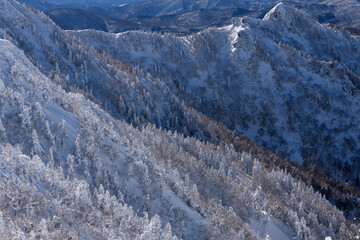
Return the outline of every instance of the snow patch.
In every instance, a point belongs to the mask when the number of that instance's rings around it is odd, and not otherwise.
[[[279,220],[270,215],[265,212],[262,212],[260,217],[255,217],[255,216],[250,219],[251,222],[250,227],[262,237],[264,238],[268,235],[271,239],[282,240],[289,240],[293,239],[293,232]]]

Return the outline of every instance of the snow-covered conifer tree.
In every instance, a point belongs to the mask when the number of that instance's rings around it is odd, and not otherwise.
[[[6,130],[4,126],[3,125],[1,118],[0,119],[0,141],[6,142],[7,140]]]
[[[68,136],[66,128],[66,121],[64,119],[59,123],[58,128],[58,133],[57,138],[58,136],[60,145],[63,145],[66,138],[68,138]]]
[[[32,142],[31,155],[37,155],[42,156],[44,153],[44,151],[39,141],[38,136],[38,135],[35,129],[33,129],[32,132]]]
[[[66,160],[67,160],[68,169],[68,173],[67,175],[68,179],[72,180],[73,179],[74,179],[75,172],[73,166],[74,160],[74,156],[72,155],[68,155]]]

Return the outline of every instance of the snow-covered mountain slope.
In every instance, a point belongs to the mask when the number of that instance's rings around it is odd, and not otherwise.
[[[23,156],[19,150],[2,162],[14,160],[13,166],[8,166],[11,175],[17,169],[17,178],[25,177],[24,184],[28,181],[35,187],[34,194],[44,194],[44,200],[50,196],[49,208],[54,204],[57,208],[71,208],[69,204],[79,208],[96,206],[96,202],[91,202],[91,196],[87,196],[87,187],[93,192],[95,187],[100,189],[98,204],[108,204],[100,211],[95,209],[93,214],[89,209],[89,218],[85,223],[90,224],[90,215],[96,215],[103,216],[105,222],[96,223],[98,234],[103,239],[107,236],[102,227],[106,223],[106,219],[112,220],[121,219],[127,211],[133,212],[120,202],[128,202],[139,215],[145,212],[153,216],[157,211],[162,212],[166,221],[173,221],[173,225],[183,232],[183,238],[189,238],[188,234],[202,239],[207,232],[205,227],[206,221],[194,210],[189,208],[179,197],[175,195],[163,181],[156,180],[160,175],[156,174],[158,167],[148,165],[146,153],[140,143],[138,150],[133,145],[140,140],[137,136],[131,139],[124,136],[132,136],[131,131],[137,131],[129,125],[115,122],[111,117],[94,104],[88,101],[80,94],[66,93],[58,86],[45,77],[26,59],[24,55],[9,42],[1,40],[1,111],[2,141],[16,145],[31,158]],[[151,232],[142,221],[147,221],[147,217],[139,218],[130,216],[132,223],[123,222],[115,223],[109,231],[115,231],[113,237],[117,237],[135,236],[146,230]],[[51,222],[57,213],[50,213],[50,209],[45,209],[40,210],[44,214],[38,216],[38,222],[43,218]],[[68,182],[76,178],[87,181],[90,186],[85,183],[75,181],[71,184],[83,192],[72,192]],[[57,178],[61,177],[63,171],[68,181],[58,183],[58,187],[52,185]],[[76,226],[77,216],[67,216],[66,211],[63,216],[57,217],[67,218]],[[24,214],[24,209],[27,205],[25,200],[22,208],[14,210],[20,214]],[[23,176],[23,171],[29,164],[34,167],[29,168],[30,174]],[[103,197],[104,192],[103,188],[115,195],[118,199],[110,198],[108,192]],[[72,199],[72,194],[79,194],[79,203]],[[127,229],[129,224],[135,224],[133,228],[138,227],[144,230]],[[73,235],[77,231],[66,227],[67,222],[63,228],[68,229]],[[93,234],[90,229],[86,229],[84,234]],[[18,162],[26,160],[25,166],[21,166]],[[22,224],[26,224],[15,218],[20,222],[18,227],[23,229]],[[71,192],[70,196],[61,193],[62,191]],[[154,227],[160,228],[157,218]],[[125,227],[126,231],[115,229],[118,227]],[[116,209],[118,204],[126,210]],[[39,157],[43,159],[47,167],[40,161]],[[84,196],[87,202],[81,202]],[[32,174],[32,168],[37,171]],[[1,202],[11,204],[11,201]],[[177,212],[170,214],[169,210]],[[66,196],[68,200],[61,200]],[[55,170],[56,177],[52,175]],[[9,176],[11,180],[15,176]],[[162,239],[168,239],[167,235]],[[203,231],[198,230],[203,227]]]
[[[313,239],[351,235],[354,229],[346,227],[343,213],[336,209],[320,195],[283,172],[267,170],[247,152],[238,153],[229,145],[214,145],[149,127],[139,130],[126,123],[115,120],[110,115],[79,93],[67,93],[54,81],[45,77],[13,44],[6,40],[0,40],[1,104],[1,129],[0,163],[2,171],[0,175],[1,201],[0,231],[6,239],[16,236],[21,239],[37,238],[46,239],[58,239],[59,235],[83,239],[119,239],[173,239],[173,235],[185,239],[259,239],[268,235],[274,239],[292,239],[294,235],[301,239],[303,235]]]
[[[7,143],[1,147],[1,222],[1,235],[7,239],[17,236],[21,239],[37,238],[46,239],[58,239],[66,236],[84,239],[105,239],[110,235],[114,238],[143,238],[151,234],[152,226],[164,239],[171,238],[172,234],[169,226],[162,231],[158,216],[149,222],[146,216],[138,217],[132,208],[126,205],[119,190],[115,194],[118,199],[109,195],[109,191],[114,193],[116,186],[120,187],[121,178],[116,178],[117,183],[110,188],[107,183],[125,169],[124,163],[133,156],[118,138],[119,131],[113,130],[115,122],[97,106],[84,98],[81,94],[67,93],[58,85],[40,73],[19,49],[6,40],[0,40],[0,45],[1,131],[1,141]],[[115,149],[111,158],[107,149]],[[128,195],[140,190],[131,188]],[[16,150],[10,144],[18,146]],[[100,189],[94,192],[95,187]]]
[[[139,32],[129,32],[116,35],[93,31],[83,31],[71,32],[98,50],[110,53],[113,57],[139,66],[145,71],[160,79],[169,86],[172,91],[187,104],[212,118],[222,122],[230,128],[242,133],[269,148],[286,154],[294,161],[308,165],[330,167],[330,172],[337,177],[339,167],[342,179],[355,179],[358,173],[358,158],[360,149],[358,120],[359,112],[359,84],[360,40],[345,32],[337,31],[321,25],[304,13],[284,4],[279,4],[274,8],[261,20],[245,17],[234,21],[232,25],[219,29],[213,28],[185,37]],[[349,173],[349,166],[353,171]]]
[[[83,43],[77,38],[62,30],[42,13],[22,5],[15,1],[1,0],[0,5],[0,36],[11,41],[24,51],[31,60],[49,77],[60,83],[65,89],[78,88],[85,92],[88,97],[98,102],[112,113],[115,117],[126,120],[138,126],[148,122],[156,123],[158,127],[175,130],[188,135],[194,135],[204,140],[207,135],[197,126],[196,119],[188,113],[181,102],[170,91],[167,86],[160,81],[145,73],[137,67],[114,59],[106,54],[100,54],[92,48]]]
[[[310,14],[321,23],[327,23],[334,24],[341,27],[347,28],[351,28],[360,29],[360,24],[359,20],[360,14],[360,5],[359,1],[355,0],[346,0],[342,1],[338,0],[301,0],[303,1],[295,0],[287,0],[283,1],[290,4],[305,11]]]
[[[357,238],[357,226],[345,220],[344,214],[317,192],[300,180],[281,170],[267,168],[266,160],[267,152],[253,144],[249,146],[237,141],[236,147],[220,139],[230,132],[224,127],[185,105],[185,101],[193,101],[190,91],[183,103],[174,95],[172,86],[168,87],[160,79],[145,75],[139,66],[133,67],[88,47],[79,40],[56,27],[46,16],[23,6],[12,0],[0,0],[0,9],[0,60],[0,233],[2,238],[37,239],[163,239],[293,239]],[[175,132],[161,130],[165,128],[179,131]],[[252,153],[259,155],[259,161]],[[200,98],[195,99],[202,105]],[[217,31],[229,31],[225,28]]]
[[[102,187],[92,195],[86,182],[78,179],[65,178],[61,169],[56,169],[45,165],[38,156],[32,158],[25,155],[17,148],[0,143],[0,165],[2,169],[0,177],[1,200],[0,223],[0,234],[3,239],[99,239],[135,239],[148,239],[152,238],[165,239],[178,239],[172,235],[170,224],[162,229],[160,218],[156,216],[149,220],[147,216],[138,217],[131,207],[118,201],[106,191]]]

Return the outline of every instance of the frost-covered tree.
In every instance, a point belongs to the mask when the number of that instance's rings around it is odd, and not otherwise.
[[[55,166],[54,152],[54,148],[52,145],[49,149],[49,155],[48,166],[53,169]]]
[[[250,153],[243,152],[241,155],[241,160],[244,164],[246,168],[246,173],[249,174],[251,173],[252,166],[253,162],[253,158]]]
[[[58,139],[60,145],[63,145],[66,138],[68,138],[68,136],[66,128],[66,122],[63,118],[62,120],[59,124],[57,128],[58,128],[57,132],[58,131],[57,135]]]
[[[3,108],[5,103],[5,100],[7,92],[6,88],[3,81],[2,80],[1,78],[0,80],[0,93],[1,91],[0,98],[0,111],[3,112]]]
[[[301,220],[295,223],[296,229],[296,231],[298,239],[302,239],[307,240],[311,239],[311,235],[310,230],[306,225],[306,222],[304,218],[301,219]]]
[[[0,209],[0,236],[3,238],[5,238],[5,233],[6,229],[3,217],[3,214]]]
[[[41,124],[44,118],[44,114],[43,113],[42,108],[39,102],[35,102],[37,103],[32,104],[31,108],[32,120],[35,124]]]
[[[38,135],[35,129],[33,129],[32,132],[32,140],[31,155],[37,155],[42,156],[44,153],[44,151],[41,145],[39,140]]]
[[[21,119],[21,125],[23,129],[25,132],[29,131],[32,125],[30,114],[30,108],[27,106],[23,105],[21,109],[20,115]]]
[[[46,138],[49,140],[47,141],[51,141],[52,142],[54,138],[48,121],[47,119],[45,122],[45,130]]]
[[[144,232],[140,237],[141,240],[150,239],[159,239],[163,240],[167,239],[172,240],[178,239],[176,237],[172,236],[171,230],[171,226],[169,224],[167,225],[166,226],[164,230],[161,227],[161,223],[160,219],[158,215],[155,215],[150,221],[146,228]]]
[[[74,163],[74,156],[72,155],[68,155],[66,159],[67,161],[68,171],[67,175],[68,179],[72,180],[73,178],[74,180],[75,173],[73,165]]]
[[[6,129],[5,128],[3,125],[2,120],[1,122],[1,117],[0,119],[0,141],[5,142],[7,141]]]

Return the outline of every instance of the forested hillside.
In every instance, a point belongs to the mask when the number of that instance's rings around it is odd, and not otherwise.
[[[356,137],[353,147],[345,147],[339,139],[357,134],[356,115],[358,111],[357,39],[307,20],[301,31],[303,38],[293,42],[305,44],[295,49],[280,32],[298,27],[299,20],[304,21],[297,10],[279,4],[262,19],[240,18],[225,28],[213,28],[185,37],[131,31],[117,36],[99,32],[71,32],[62,30],[43,13],[13,0],[0,0],[0,239],[260,239],[355,239],[359,237],[358,226],[354,218],[358,216],[359,191],[345,183],[347,178],[353,182],[357,172],[347,173],[345,166],[357,169],[354,159],[358,146]],[[324,52],[322,61],[315,58],[318,46],[302,40],[315,33],[328,37],[330,43],[342,40],[337,46]],[[326,152],[339,167],[317,152],[329,149],[315,140],[325,133],[331,140],[319,138],[333,148]],[[330,167],[327,172],[314,173],[315,163]],[[312,158],[302,155],[304,143],[318,150],[308,151]],[[288,161],[287,156],[294,161],[307,163],[303,168]],[[280,107],[286,100],[290,101],[287,108]],[[345,51],[350,44],[353,55]],[[337,60],[326,60],[332,56],[340,56]],[[332,150],[345,148],[345,153]],[[327,176],[334,176],[342,181],[336,181]],[[301,132],[308,128],[308,135]],[[300,119],[295,114],[304,114]]]
[[[304,13],[284,4],[279,4],[261,20],[249,18],[235,19],[232,25],[222,28],[212,28],[193,35],[178,37],[172,35],[140,32],[130,32],[119,34],[111,34],[95,31],[84,31],[70,32],[105,54],[133,64],[163,81],[179,99],[213,119],[224,123],[227,127],[252,139],[273,151],[277,150],[295,162],[320,170],[327,175],[355,182],[359,167],[358,121],[359,107],[358,101],[360,77],[359,78],[360,44],[359,38],[317,23]]]

